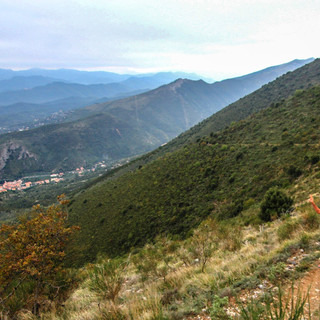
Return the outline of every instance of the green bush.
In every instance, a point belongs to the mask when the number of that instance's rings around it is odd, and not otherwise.
[[[310,208],[303,216],[303,223],[305,227],[309,230],[315,230],[319,228],[320,224],[320,216],[314,210]]]
[[[290,238],[295,230],[299,227],[299,225],[298,221],[288,221],[278,227],[277,234],[278,236],[280,241]]]
[[[297,166],[291,165],[287,170],[288,175],[293,179],[295,179],[302,175],[302,173],[303,173],[301,169],[296,167]]]
[[[111,300],[113,303],[117,298],[122,286],[125,280],[124,273],[127,266],[127,262],[125,262],[121,259],[107,259],[98,264],[94,265],[92,269],[88,271],[90,280],[89,287],[91,290],[95,292],[103,299]]]
[[[276,216],[276,218],[280,217],[283,213],[288,212],[292,210],[293,199],[285,194],[284,191],[283,191],[276,187],[275,187],[268,190],[261,204],[260,218],[264,221],[271,221],[272,217]]]
[[[213,301],[212,306],[210,311],[210,315],[212,319],[229,320],[231,320],[231,317],[226,313],[225,308],[228,304],[228,297],[226,297],[220,298],[219,296],[215,295]]]

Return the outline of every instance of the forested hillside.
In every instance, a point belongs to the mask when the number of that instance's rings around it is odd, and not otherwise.
[[[293,97],[279,102],[245,120],[233,124],[227,129],[201,138],[201,139],[115,180],[104,180],[77,195],[71,202],[70,210],[72,223],[81,225],[81,230],[70,248],[69,261],[80,263],[93,260],[100,251],[112,255],[116,255],[126,252],[132,247],[142,245],[159,234],[168,234],[186,237],[191,229],[196,226],[206,217],[211,214],[220,219],[225,219],[240,215],[243,208],[252,202],[260,201],[268,189],[275,186],[286,187],[290,186],[300,177],[307,176],[319,159],[319,143],[320,133],[317,129],[320,124],[320,87],[314,87],[304,91],[297,91]],[[254,217],[243,217],[243,222],[255,219]]]

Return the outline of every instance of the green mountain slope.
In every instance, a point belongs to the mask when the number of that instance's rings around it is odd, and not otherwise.
[[[74,112],[71,119],[81,119],[69,123],[43,127],[28,131],[0,136],[0,179],[14,178],[32,172],[67,170],[80,166],[88,166],[98,161],[105,160],[115,160],[147,152],[163,144],[225,106],[259,87],[262,80],[266,82],[284,71],[305,63],[308,61],[294,61],[285,65],[270,68],[242,77],[210,84],[200,80],[196,81],[180,79],[170,84],[140,95],[116,101],[94,105]]]
[[[206,135],[213,131],[217,131],[222,129],[229,125],[234,121],[238,121],[245,118],[251,114],[267,107],[272,103],[275,103],[292,95],[296,90],[309,88],[314,85],[320,84],[320,59],[316,59],[316,60],[296,70],[283,75],[274,81],[261,87],[259,90],[242,98],[203,121],[202,123],[181,135],[173,144],[182,145],[188,140],[193,141],[201,136]]]
[[[93,260],[100,251],[114,256],[127,251],[132,247],[139,246],[152,239],[159,234],[171,234],[184,237],[207,216],[212,213],[222,219],[233,217],[239,215],[244,205],[250,202],[260,201],[266,191],[274,185],[285,187],[292,185],[299,176],[307,175],[319,158],[320,88],[315,87],[304,91],[298,91],[293,97],[272,106],[244,120],[234,124],[217,134],[212,134],[156,160],[137,170],[128,173],[115,180],[105,179],[74,197],[70,206],[70,218],[73,224],[81,225],[81,229],[70,249],[69,262],[75,264]]]
[[[116,172],[117,177],[123,173],[136,168],[149,162],[154,160],[163,155],[178,149],[189,143],[194,142],[202,137],[225,128],[233,122],[244,119],[255,112],[259,111],[292,95],[296,90],[305,89],[311,86],[320,84],[320,58],[294,71],[283,75],[252,93],[242,98],[219,111],[178,136],[178,137],[170,141],[165,145],[139,158]]]

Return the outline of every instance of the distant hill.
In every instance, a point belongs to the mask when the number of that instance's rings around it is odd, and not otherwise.
[[[168,83],[172,82],[179,78],[183,77],[196,80],[201,78],[193,74],[167,72],[169,73],[158,73],[154,75],[150,75],[131,77],[124,81],[116,82],[105,84],[102,83],[85,85],[76,82],[72,83],[41,76],[23,76],[15,77],[5,80],[0,80],[0,105],[6,105],[20,102],[31,103],[42,103],[72,97],[89,97],[98,99],[104,97],[114,97],[125,94],[129,92],[141,90],[147,91]]]
[[[129,251],[132,247],[140,246],[153,239],[160,234],[169,234],[184,237],[188,236],[191,229],[196,226],[210,214],[219,219],[227,219],[240,215],[244,207],[260,201],[267,190],[274,186],[286,187],[295,185],[296,179],[306,177],[317,168],[319,159],[320,119],[320,87],[316,86],[306,90],[298,90],[292,97],[274,104],[242,121],[236,122],[223,131],[200,138],[197,142],[188,144],[174,152],[169,153],[146,165],[141,164],[138,169],[116,178],[109,179],[112,173],[100,179],[90,187],[84,189],[72,199],[69,208],[71,223],[82,227],[69,250],[69,263],[81,264],[95,259],[98,252],[113,256]],[[303,78],[295,81],[303,83]]]
[[[73,97],[89,98],[94,99],[105,97],[111,97],[119,95],[132,90],[130,88],[118,83],[108,84],[86,85],[72,83],[54,82],[46,85],[32,88],[27,90],[9,91],[0,93],[0,105],[6,105],[20,102],[31,103],[45,103],[51,101]]]
[[[3,91],[1,87],[1,83],[4,85],[7,81],[12,86],[15,82],[22,81],[29,79],[32,81],[32,78],[53,79],[49,82],[65,82],[81,84],[85,85],[117,83],[127,81],[129,85],[133,85],[134,81],[139,79],[140,82],[145,81],[145,83],[149,83],[153,87],[148,86],[146,87],[151,89],[164,84],[169,83],[179,78],[188,78],[194,80],[198,80],[202,78],[205,80],[212,82],[212,79],[206,79],[194,73],[174,72],[164,72],[140,74],[135,75],[125,74],[120,74],[102,71],[83,71],[71,69],[32,69],[17,71],[6,69],[0,69],[0,91]],[[11,89],[17,91],[18,87]]]
[[[71,69],[46,69],[34,68],[32,69],[16,71],[5,69],[0,69],[0,79],[4,80],[9,79],[16,76],[21,77],[28,77],[37,76],[53,78],[53,79],[76,83],[83,84],[93,84],[108,83],[119,82],[124,80],[130,77],[130,75],[121,75],[116,73],[101,71],[83,71]]]
[[[101,72],[85,72],[74,70],[54,70],[32,69],[24,71],[0,70],[0,78],[8,76],[8,79],[0,80],[0,110],[2,117],[0,117],[0,133],[9,132],[48,123],[63,120],[65,117],[56,118],[55,113],[67,110],[78,109],[87,105],[109,101],[141,93],[171,82],[181,77],[186,77],[197,80],[201,77],[197,75],[178,72],[165,72],[153,74],[144,74],[133,76],[117,75],[117,74]],[[80,83],[73,83],[69,81],[77,81],[78,79]],[[34,123],[35,119],[39,120]]]
[[[1,116],[0,123],[0,133],[7,132],[18,131],[22,127],[29,127],[31,128],[40,124],[49,121],[49,117],[53,118],[58,115],[65,115],[60,120],[62,121],[67,116],[67,112],[76,108],[83,107],[96,101],[91,98],[71,98],[61,99],[60,100],[37,104],[33,103],[25,103],[23,102],[5,106],[0,106],[0,112]]]
[[[39,86],[47,85],[48,84],[57,81],[56,79],[40,76],[16,76],[14,77],[9,79],[1,80],[0,83],[0,92],[12,91],[19,90],[24,90],[32,88]]]
[[[180,79],[170,84],[142,94],[121,100],[89,106],[74,113],[73,117],[78,120],[72,122],[56,125],[46,126],[32,130],[0,136],[0,178],[16,177],[26,173],[37,171],[49,171],[68,170],[80,165],[87,166],[102,160],[115,160],[147,152],[163,144],[225,106],[258,88],[262,83],[255,79],[261,79],[264,73],[266,82],[278,75],[276,67],[263,70],[252,75],[209,84],[201,80],[195,81]],[[297,65],[297,60],[284,66],[279,66],[280,73]],[[95,90],[99,90],[99,86],[93,86]],[[299,62],[302,66],[306,61]],[[87,94],[84,89],[83,95]]]

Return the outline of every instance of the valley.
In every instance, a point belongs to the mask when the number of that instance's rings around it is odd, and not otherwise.
[[[315,286],[309,293],[301,290],[301,299],[290,300],[290,284],[298,285],[300,279],[305,282],[316,272],[320,257],[320,219],[306,199],[313,193],[318,201],[319,187],[320,63],[318,59],[309,64],[285,74],[225,107],[192,127],[191,119],[212,100],[210,84],[182,79],[140,95],[86,107],[78,113],[88,117],[61,124],[0,136],[7,149],[4,155],[11,171],[25,177],[15,181],[21,186],[28,181],[38,185],[23,191],[13,190],[0,193],[1,224],[0,245],[16,241],[15,233],[20,235],[25,249],[21,251],[21,261],[14,264],[22,273],[15,276],[18,282],[22,275],[30,284],[41,280],[41,301],[34,293],[34,288],[10,282],[11,269],[6,267],[11,256],[8,251],[6,260],[0,253],[0,274],[9,284],[5,291],[9,298],[2,303],[3,310],[17,317],[35,315],[29,300],[22,299],[21,294],[38,301],[42,318],[55,320],[70,319],[156,320],[208,319],[247,320],[257,315],[258,319],[266,319],[279,311],[277,301],[283,301],[285,312],[316,319],[318,315]],[[180,128],[191,128],[181,133],[174,133],[174,140],[164,139],[158,142],[159,148],[138,153],[130,152],[120,161],[106,153],[102,142],[93,148],[91,139],[85,145],[82,139],[91,135],[106,141],[96,123],[109,123],[113,138],[134,137],[127,124],[116,118],[117,113],[128,116],[135,130],[138,124],[145,129],[156,122],[170,124],[166,115],[169,111],[168,102],[176,107],[173,116],[180,119]],[[52,158],[53,170],[44,169],[34,176],[35,160],[39,156],[23,136],[35,139],[34,145],[48,153],[55,143],[69,151],[71,170],[62,162],[58,163]],[[62,253],[57,258],[51,250],[46,259],[57,259],[44,268],[34,258],[45,246],[54,233],[62,237],[70,232],[70,242],[50,242],[49,250],[55,244]],[[79,149],[104,154],[106,160],[77,165],[75,152]],[[152,117],[150,101],[157,101],[158,116]],[[49,268],[63,260],[62,273]],[[39,239],[30,245],[28,234]],[[24,160],[24,171],[20,171],[19,158]],[[311,309],[305,307],[309,297],[312,301]],[[44,306],[49,301],[55,305],[51,309]],[[72,137],[70,129],[77,130],[77,137]],[[19,245],[10,250],[19,254]],[[59,196],[57,205],[54,199],[63,193],[69,198]],[[39,269],[45,277],[36,278]],[[188,114],[192,105],[198,108]],[[19,188],[7,183],[6,188]],[[44,138],[46,145],[37,144]],[[130,146],[136,146],[132,138]]]
[[[93,0],[15,1],[3,0],[0,12],[0,320],[320,320],[320,41],[320,1],[234,1],[131,0],[109,1]]]

